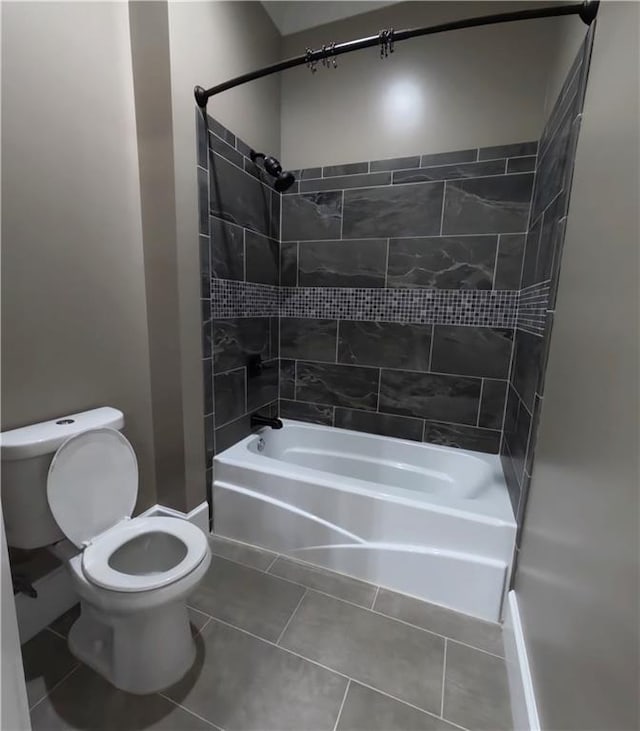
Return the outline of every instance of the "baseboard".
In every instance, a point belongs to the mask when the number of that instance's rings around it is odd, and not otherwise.
[[[15,601],[18,626],[21,645],[29,640],[77,603],[79,599],[73,587],[72,580],[67,568],[63,565],[41,578],[35,581],[33,585],[38,594],[37,598],[32,598],[22,594],[16,594]]]
[[[189,512],[185,513],[159,504],[157,504],[149,508],[137,517],[151,517],[158,516],[173,517],[187,520],[199,528],[208,536],[209,530],[208,503],[205,501]]]
[[[512,590],[508,593],[506,607],[503,632],[508,679],[513,719],[513,726],[515,731],[540,731],[540,726],[535,697],[526,648],[526,643],[521,624],[516,592]]]

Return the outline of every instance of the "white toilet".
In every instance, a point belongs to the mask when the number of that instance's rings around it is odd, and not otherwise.
[[[166,688],[184,675],[195,660],[195,644],[191,635],[186,599],[206,573],[211,557],[205,533],[185,520],[166,517],[130,517],[136,502],[138,487],[137,459],[129,442],[118,430],[124,426],[123,413],[113,408],[102,408],[2,433],[0,449],[2,460],[2,499],[8,545],[23,549],[51,545],[67,537],[80,551],[67,561],[81,602],[81,614],[68,635],[72,653],[120,689],[141,695]]]

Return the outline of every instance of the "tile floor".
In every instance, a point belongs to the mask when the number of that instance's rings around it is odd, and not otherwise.
[[[68,729],[199,731],[449,731],[458,728],[481,731],[505,731],[512,728],[500,626],[486,623],[353,579],[289,559],[264,550],[212,537],[211,544],[215,557],[205,579],[189,601],[198,651],[195,665],[185,678],[164,692],[148,696],[134,696],[115,689],[69,654],[65,637],[78,611],[72,610],[22,647],[33,731]]]

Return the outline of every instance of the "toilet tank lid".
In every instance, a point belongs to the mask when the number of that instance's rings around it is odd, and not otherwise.
[[[120,430],[124,425],[124,416],[122,411],[111,407],[101,407],[94,409],[60,417],[47,421],[7,431],[0,434],[0,456],[2,461],[26,459],[54,452],[70,437],[89,430],[106,427]]]

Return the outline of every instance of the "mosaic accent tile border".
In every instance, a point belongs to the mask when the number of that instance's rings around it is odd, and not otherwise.
[[[212,317],[217,318],[271,316],[318,319],[339,319],[426,324],[440,324],[497,327],[515,327],[517,321],[518,291],[408,289],[300,287],[281,287],[214,279],[211,288]]]
[[[252,317],[279,317],[279,287],[247,282],[220,279],[214,278],[211,283],[211,314],[213,319]]]
[[[548,281],[533,285],[520,291],[518,300],[517,327],[520,329],[535,335],[544,335],[546,325],[551,283]]]

